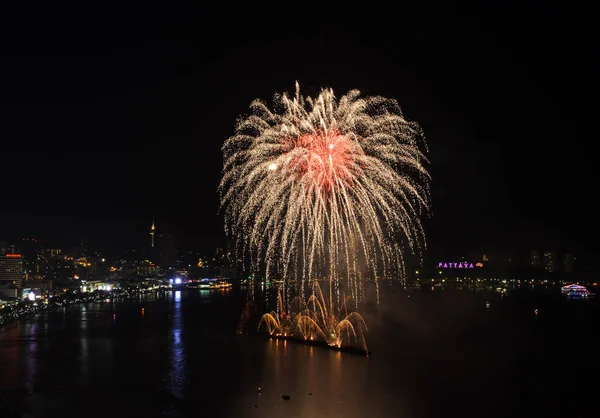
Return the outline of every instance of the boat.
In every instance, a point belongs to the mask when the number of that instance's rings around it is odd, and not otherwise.
[[[569,298],[576,299],[584,299],[589,297],[590,293],[586,287],[579,285],[575,284],[572,284],[561,287],[561,293]]]
[[[198,287],[201,289],[211,289],[209,290],[222,289],[231,288],[233,284],[226,280],[220,279],[203,279]]]

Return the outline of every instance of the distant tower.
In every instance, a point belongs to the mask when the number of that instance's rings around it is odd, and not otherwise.
[[[155,231],[154,216],[153,219],[151,229],[150,236],[151,234],[151,247],[154,248],[154,237]]]

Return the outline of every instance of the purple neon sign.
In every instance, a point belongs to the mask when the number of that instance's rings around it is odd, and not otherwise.
[[[474,267],[473,263],[462,261],[464,262],[439,262],[438,264],[438,268],[466,268],[473,269]]]

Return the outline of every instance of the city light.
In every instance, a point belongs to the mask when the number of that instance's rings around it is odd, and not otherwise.
[[[470,269],[474,268],[474,267],[473,263],[462,261],[460,262],[439,262],[438,264],[438,268],[470,268]]]

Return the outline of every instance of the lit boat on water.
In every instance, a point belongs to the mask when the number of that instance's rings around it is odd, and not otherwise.
[[[579,285],[575,284],[572,284],[561,287],[561,293],[566,296],[570,298],[577,299],[582,299],[589,298],[590,294],[586,287]]]
[[[200,289],[224,289],[232,287],[232,285],[229,281],[221,279],[203,279],[199,285]]]
[[[232,287],[232,285],[230,282],[226,281],[221,281],[217,283],[216,286],[217,289],[224,289]]]

